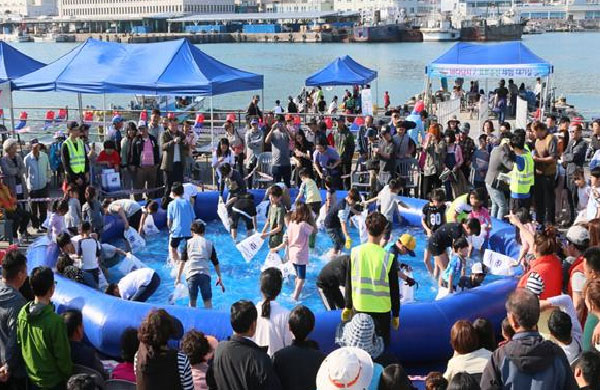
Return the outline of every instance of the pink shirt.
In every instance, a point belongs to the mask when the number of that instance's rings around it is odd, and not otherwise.
[[[124,380],[135,383],[136,382],[136,378],[134,370],[134,365],[130,362],[123,362],[118,364],[115,368],[112,373],[112,379]]]
[[[308,265],[309,251],[308,244],[309,236],[314,232],[314,228],[306,222],[302,222],[298,224],[292,221],[287,228],[289,260],[294,264],[303,265]]]
[[[194,386],[194,390],[208,390],[208,387],[206,383],[206,373],[208,369],[208,364],[204,362],[196,364],[191,366]]]
[[[152,142],[149,137],[144,140],[142,153],[141,154],[141,165],[144,166],[154,166],[154,154],[153,149]]]
[[[479,211],[472,210],[469,215],[469,218],[475,218],[479,220],[481,225],[482,225],[482,231],[484,230],[483,225],[487,224],[491,226],[491,218],[489,214],[489,211],[484,207],[480,207]],[[489,229],[487,234],[489,235]]]

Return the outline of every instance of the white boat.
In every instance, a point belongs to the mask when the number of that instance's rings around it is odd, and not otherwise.
[[[523,34],[526,34],[533,35],[546,33],[546,31],[541,25],[535,24],[528,24],[524,27],[523,32]]]
[[[182,97],[178,96],[174,97],[141,95],[135,95],[135,100],[131,102],[130,107],[133,110],[143,110],[141,109],[151,110],[157,108],[162,112],[185,112],[198,111],[203,110],[205,98],[202,96],[186,96]]]
[[[64,34],[57,34],[49,33],[47,34],[33,37],[33,41],[37,43],[54,43],[71,42],[75,42],[75,37],[73,36],[68,35]]]
[[[22,43],[30,42],[32,41],[31,36],[26,33],[17,33],[19,34],[14,34],[6,36],[6,40],[9,42],[13,42]]]
[[[449,19],[435,18],[428,19],[426,27],[421,27],[420,31],[422,32],[424,42],[436,42],[455,41],[460,38],[460,30],[453,27]]]

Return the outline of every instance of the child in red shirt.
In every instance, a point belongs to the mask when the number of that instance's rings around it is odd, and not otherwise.
[[[120,162],[120,158],[119,154],[116,150],[115,143],[113,140],[106,140],[103,145],[104,149],[100,152],[96,161],[100,165],[104,165],[108,169],[114,169],[115,171],[119,171]]]

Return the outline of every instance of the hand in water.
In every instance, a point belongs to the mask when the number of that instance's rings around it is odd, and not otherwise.
[[[216,286],[221,286],[222,292],[224,293],[225,291],[225,287],[222,281],[221,277],[218,277],[217,279]]]

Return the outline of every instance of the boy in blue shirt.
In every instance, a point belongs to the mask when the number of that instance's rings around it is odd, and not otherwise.
[[[465,237],[461,237],[454,240],[453,245],[453,254],[445,270],[440,274],[439,285],[441,287],[448,288],[448,294],[451,294],[456,291],[456,287],[460,280],[461,276],[465,276],[465,267],[468,254],[469,245],[467,240]]]
[[[177,250],[182,240],[188,241],[186,240],[191,238],[191,226],[195,216],[194,212],[189,201],[183,198],[184,188],[181,183],[174,183],[171,192],[171,196],[174,200],[169,203],[167,210],[167,224],[170,232],[169,249],[170,257],[174,264],[178,263],[180,259],[179,254]]]

